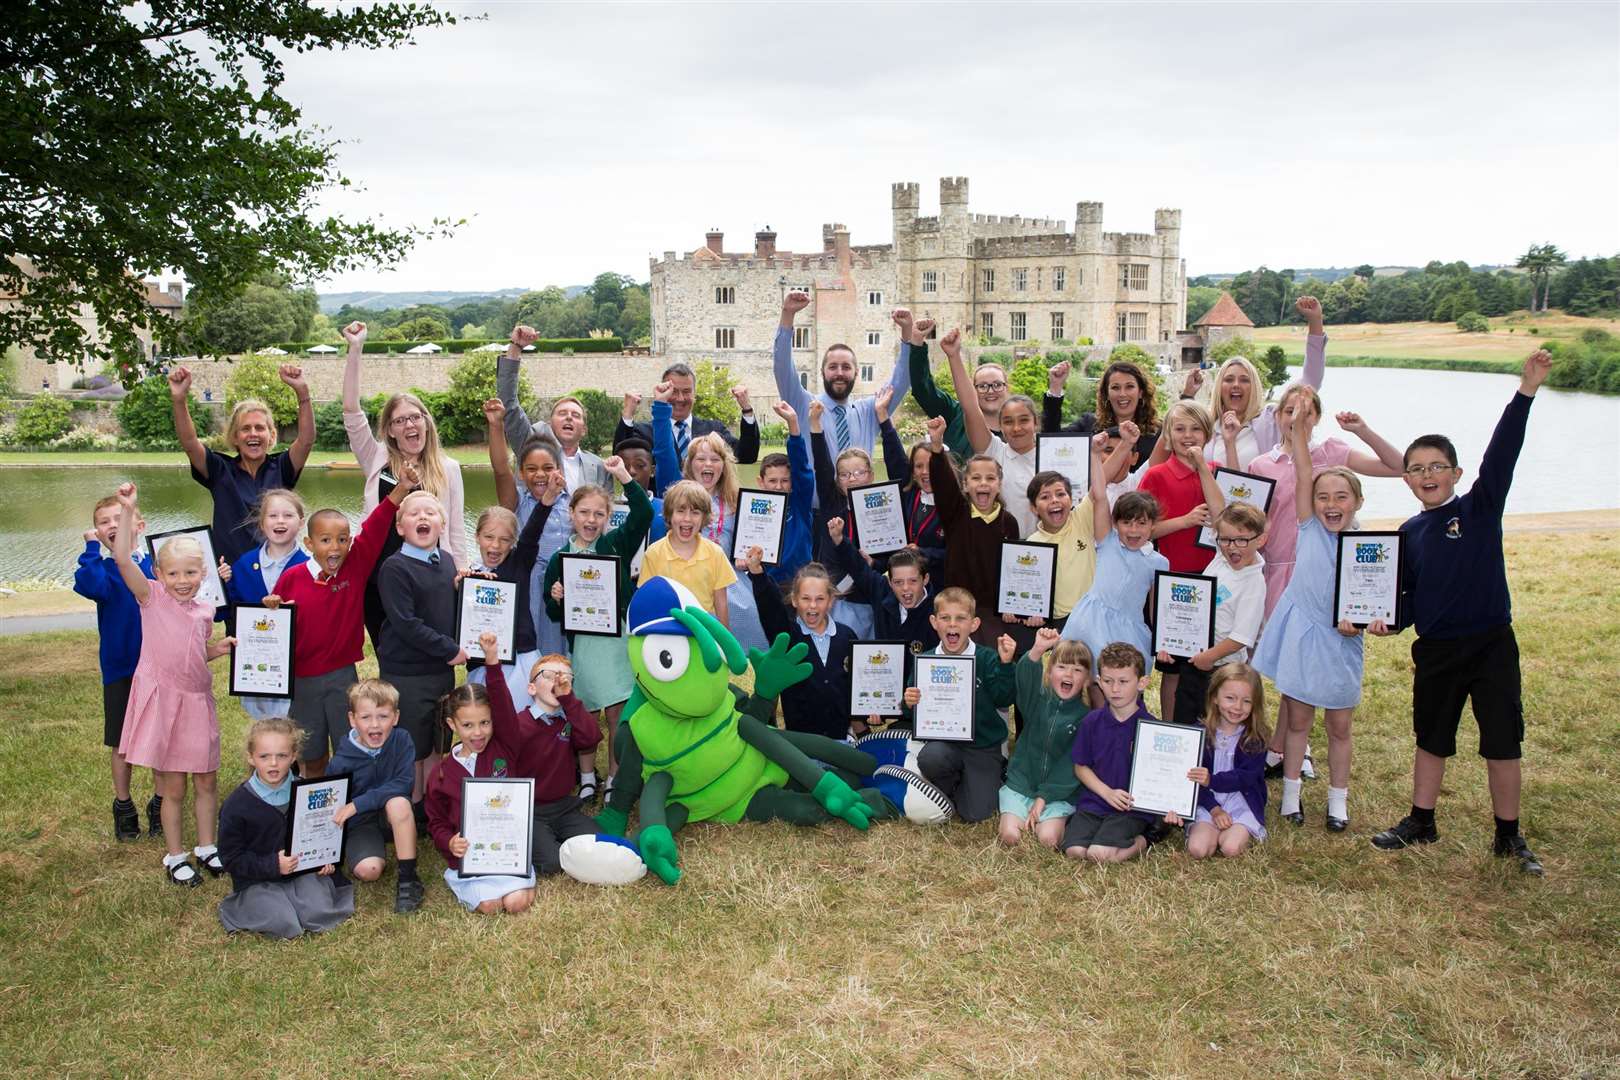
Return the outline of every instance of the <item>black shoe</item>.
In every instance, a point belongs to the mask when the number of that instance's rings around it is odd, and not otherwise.
[[[129,841],[138,840],[141,835],[139,814],[131,800],[114,800],[112,808],[116,839],[120,841]]]
[[[422,906],[425,890],[424,884],[419,880],[401,881],[397,883],[394,910],[395,914],[403,915],[413,913]]]
[[[172,866],[165,865],[166,872],[171,882],[178,885],[190,888],[199,887],[202,883],[201,875],[197,871],[189,857]]]
[[[208,872],[210,876],[217,879],[226,873],[226,869],[216,849],[205,858],[199,860],[203,868]]]
[[[148,837],[153,838],[161,837],[162,833],[161,816],[160,818],[162,800],[161,796],[155,794],[149,799],[145,810],[148,822]]]
[[[1148,824],[1144,834],[1146,845],[1150,847],[1166,840],[1171,835],[1172,827],[1162,820],[1156,820]]]
[[[1304,816],[1302,810],[1300,810],[1290,813],[1281,814],[1281,820],[1289,822],[1296,826],[1303,826],[1304,822]]]
[[[1335,832],[1344,832],[1348,827],[1348,819],[1336,817],[1329,813],[1326,817],[1325,822],[1325,826],[1328,831]]]
[[[1382,850],[1399,850],[1412,845],[1433,843],[1440,839],[1435,824],[1421,824],[1412,815],[1406,815],[1394,826],[1375,835],[1371,841],[1374,846]]]
[[[1522,835],[1517,834],[1505,841],[1498,839],[1493,844],[1493,854],[1498,857],[1506,857],[1511,856],[1517,858],[1522,872],[1536,876],[1543,876],[1544,868]]]
[[[582,805],[589,806],[593,804],[596,798],[598,789],[597,784],[593,781],[582,782],[578,790],[578,797],[581,801]]]
[[[1264,779],[1269,780],[1278,779],[1283,776],[1283,765],[1281,759],[1277,763],[1265,765]]]

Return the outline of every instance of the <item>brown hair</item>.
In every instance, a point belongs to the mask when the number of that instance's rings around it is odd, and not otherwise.
[[[96,515],[103,509],[109,507],[120,507],[117,497],[114,495],[103,497],[97,500],[92,509],[92,525]]]
[[[612,499],[608,491],[599,485],[591,484],[584,484],[572,493],[569,502],[569,509],[573,511],[584,499],[594,497],[603,499],[611,511]]]
[[[708,449],[722,460],[722,470],[714,494],[728,510],[734,510],[738,504],[739,485],[735,455],[731,448],[718,433],[711,432],[706,434],[693,437],[690,441],[683,466],[683,475],[686,479],[695,481],[695,453],[701,448]]]
[[[481,512],[475,524],[475,536],[483,530],[486,525],[492,522],[498,522],[510,528],[515,538],[520,531],[517,517],[512,511],[500,506],[489,506]]]
[[[666,522],[670,520],[674,511],[682,509],[700,510],[703,516],[702,526],[707,528],[713,512],[712,502],[709,495],[697,481],[689,480],[681,480],[670,486],[663,495],[663,505]]]
[[[1224,522],[1239,528],[1251,530],[1257,535],[1264,533],[1267,528],[1267,516],[1258,508],[1248,503],[1231,503],[1226,505],[1216,517],[1212,525],[1218,526]]]
[[[1156,389],[1152,380],[1146,376],[1138,366],[1127,361],[1115,361],[1106,367],[1096,389],[1097,404],[1096,413],[1098,426],[1117,426],[1118,418],[1114,416],[1112,404],[1107,391],[1108,382],[1115,373],[1128,375],[1136,381],[1140,391],[1135,413],[1131,418],[1143,433],[1153,433],[1159,430],[1159,422],[1157,418]],[[1103,425],[1105,420],[1109,421],[1109,425]]]
[[[438,702],[438,716],[441,723],[451,727],[455,716],[460,708],[471,705],[490,707],[490,698],[484,685],[473,683],[464,683],[441,697]]]
[[[908,547],[895,552],[888,557],[888,568],[891,573],[897,567],[914,567],[922,577],[928,573],[928,558],[916,549]]]
[[[1146,674],[1146,661],[1141,651],[1129,643],[1116,641],[1109,644],[1103,648],[1097,659],[1097,672],[1104,668],[1121,669],[1131,669],[1140,678]]]
[[[1089,677],[1093,672],[1093,660],[1090,650],[1082,641],[1070,639],[1060,639],[1048,654],[1049,663],[1046,669],[1046,682],[1050,686],[1050,670],[1052,666],[1060,665],[1079,666],[1085,668]]]
[[[435,421],[431,413],[416,395],[409,393],[398,393],[388,399],[377,415],[376,437],[387,449],[390,474],[400,477],[406,459],[396,446],[390,431],[393,414],[402,405],[414,405],[423,415],[424,440],[422,452],[417,466],[422,489],[442,499],[449,491],[448,475]]]
[[[1256,752],[1268,744],[1272,733],[1266,715],[1264,686],[1259,673],[1247,664],[1239,662],[1216,667],[1205,696],[1203,721],[1209,740],[1213,740],[1219,719],[1216,702],[1219,690],[1228,681],[1241,680],[1247,683],[1251,691],[1251,710],[1244,734],[1240,740],[1240,746],[1250,752]]]
[[[393,685],[379,678],[365,678],[350,686],[347,693],[348,708],[352,714],[362,700],[398,711],[399,693]]]
[[[1123,493],[1113,507],[1112,518],[1115,524],[1140,520],[1156,523],[1161,516],[1161,509],[1157,500],[1151,493],[1136,491]]]
[[[1043,488],[1053,483],[1061,483],[1064,489],[1072,498],[1073,492],[1071,483],[1067,476],[1054,470],[1047,470],[1034,474],[1026,488],[1026,498],[1033,505]]]
[[[773,452],[762,457],[758,464],[758,471],[762,478],[766,470],[774,468],[787,468],[791,472],[791,461],[785,453]]]
[[[829,593],[833,593],[831,576],[826,567],[820,563],[812,561],[801,566],[795,574],[792,580],[789,592],[790,597],[796,598],[801,584],[805,579],[819,579],[827,582]],[[831,616],[829,611],[829,622],[831,622]]]

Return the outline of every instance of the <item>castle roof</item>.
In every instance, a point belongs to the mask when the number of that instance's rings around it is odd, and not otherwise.
[[[1237,326],[1254,327],[1253,322],[1240,308],[1229,293],[1223,292],[1217,302],[1199,319],[1195,322],[1194,326]]]
[[[147,283],[145,287],[145,297],[148,304],[157,309],[172,312],[177,312],[183,309],[184,305],[181,299],[158,285]]]
[[[698,261],[714,261],[718,262],[725,261],[723,256],[717,254],[705,245],[696,249],[690,253],[690,259],[695,262]]]

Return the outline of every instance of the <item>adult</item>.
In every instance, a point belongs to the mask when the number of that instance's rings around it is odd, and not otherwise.
[[[1061,423],[1065,387],[1072,365],[1068,360],[1049,368],[1047,389],[1042,406],[1042,431],[1048,433],[1066,432],[1093,435],[1128,421],[1135,424],[1139,432],[1136,442],[1137,462],[1131,467],[1134,473],[1146,466],[1157,442],[1160,427],[1154,382],[1135,364],[1128,361],[1112,361],[1105,369],[1096,389],[1096,410],[1082,414],[1074,423],[1066,427]]]
[[[266,489],[294,487],[315,441],[315,426],[309,390],[300,367],[288,364],[279,367],[280,380],[292,389],[298,401],[298,430],[294,441],[286,451],[272,452],[279,436],[268,404],[253,398],[241,400],[232,410],[226,424],[225,441],[235,452],[234,456],[207,449],[199,439],[186,403],[193,376],[183,365],[169,370],[168,379],[175,432],[190,464],[193,479],[210,491],[213,502],[212,537],[216,557],[230,564],[257,544],[255,504]]]
[[[846,449],[861,449],[871,456],[879,431],[873,396],[850,399],[858,377],[854,350],[846,344],[834,343],[825,350],[821,365],[822,393],[813,396],[822,402],[825,411],[829,449],[834,459]],[[811,302],[807,293],[794,291],[785,296],[773,349],[773,371],[779,396],[801,417],[807,417],[812,396],[800,383],[792,358],[794,316]],[[901,355],[911,334],[911,316],[902,308],[894,313],[894,319],[902,328],[901,343],[888,385],[893,388],[892,401],[901,402],[910,388],[910,375]],[[800,432],[808,454],[810,445],[808,428]]]
[[[1029,536],[1036,528],[1036,516],[1026,491],[1036,472],[1037,443],[1036,410],[1034,402],[1025,395],[1009,395],[1001,410],[1001,435],[991,432],[975,394],[962,400],[962,409],[968,449],[975,455],[985,455],[997,463],[1001,471],[1001,503],[1017,522],[1019,537]],[[960,347],[960,331],[953,329],[941,341],[941,349],[947,357],[954,381],[961,383],[966,374]]]
[[[909,336],[907,363],[913,397],[929,418],[940,417],[946,419],[945,442],[949,450],[960,458],[965,457],[968,444],[961,403],[955,397],[939,388],[933,377],[928,358],[926,335],[933,325],[932,320],[919,320]],[[1000,363],[982,363],[973,371],[971,380],[985,424],[993,434],[1001,435],[1001,409],[1008,399],[1010,386],[1008,372]]]
[[[678,459],[683,460],[693,439],[709,433],[717,434],[731,450],[737,464],[754,464],[758,459],[760,440],[759,426],[755,415],[745,396],[738,393],[739,388],[733,388],[733,396],[737,398],[742,412],[739,436],[734,436],[723,422],[691,416],[695,400],[695,374],[685,363],[672,363],[662,373],[659,382],[671,385],[668,396]],[[634,422],[633,418],[641,400],[640,395],[627,393],[624,398],[622,415],[616,427],[613,441],[615,445],[627,438],[641,438],[649,445],[656,445],[651,422]]]
[[[538,331],[526,325],[519,325],[510,333],[511,344],[497,362],[496,388],[498,398],[505,407],[504,428],[508,444],[515,451],[521,450],[533,433],[553,439],[561,447],[562,463],[568,490],[573,491],[586,484],[593,485],[612,491],[612,479],[600,456],[580,447],[587,432],[587,420],[583,404],[573,396],[560,397],[553,403],[548,420],[531,421],[517,398],[522,349],[539,339]]]
[[[459,569],[467,566],[463,484],[460,463],[441,449],[435,422],[426,407],[413,393],[397,393],[388,398],[379,413],[374,434],[360,404],[360,368],[367,331],[366,323],[355,321],[342,328],[342,335],[348,345],[342,387],[342,412],[350,447],[365,475],[362,492],[362,516],[370,513],[386,493],[381,487],[386,481],[391,491],[405,463],[414,464],[420,477],[420,487],[437,497],[445,522],[439,545],[449,551]],[[384,617],[375,570],[367,584],[365,608],[367,629],[375,646],[380,634]],[[376,565],[378,569],[404,542],[397,532],[391,531]]]

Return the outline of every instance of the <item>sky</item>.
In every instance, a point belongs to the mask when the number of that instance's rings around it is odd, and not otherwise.
[[[359,188],[322,199],[323,209],[393,225],[467,218],[452,238],[424,243],[389,271],[357,271],[319,284],[322,291],[493,288],[581,284],[607,269],[647,280],[649,256],[701,247],[708,227],[724,229],[727,250],[751,250],[754,230],[772,225],[782,249],[819,251],[822,223],[845,222],[856,245],[892,240],[891,183],[919,182],[923,215],[936,213],[940,176],[968,176],[972,212],[1062,218],[1072,230],[1077,201],[1103,201],[1105,231],[1151,232],[1155,207],[1181,207],[1188,275],[1248,268],[1420,264],[1432,259],[1508,264],[1532,243],[1552,242],[1574,255],[1620,252],[1620,4],[1450,4],[532,4],[511,2],[440,5],[486,19],[421,33],[412,48],[289,56],[285,93],[341,143],[338,166]]]

